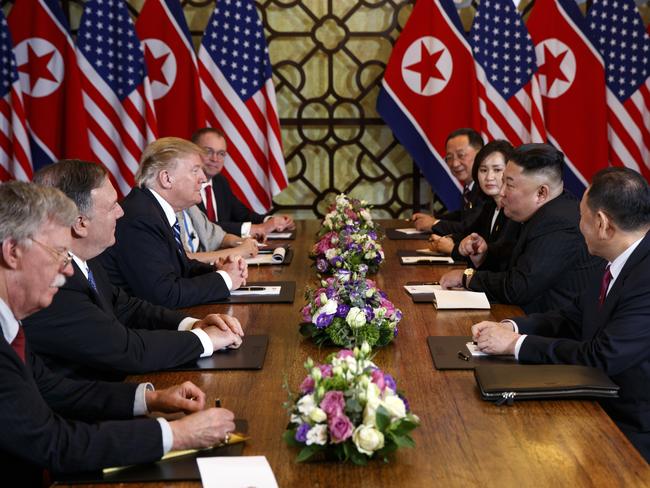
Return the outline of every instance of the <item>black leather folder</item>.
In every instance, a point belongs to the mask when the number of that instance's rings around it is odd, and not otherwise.
[[[423,231],[418,233],[408,234],[398,231],[397,228],[390,228],[385,231],[388,238],[392,240],[428,240],[429,236],[431,236],[431,232]]]
[[[417,251],[399,250],[398,249],[397,254],[400,259],[400,264],[405,265],[430,265],[428,266],[437,265],[467,265],[467,263],[463,261],[457,261],[447,262],[443,261],[435,262],[429,262],[425,260],[419,262],[413,263],[405,263],[403,260],[404,257],[416,257],[420,258],[435,257],[440,257],[449,258],[449,256],[437,253],[433,254],[423,253]]]
[[[263,366],[268,345],[268,335],[253,335],[251,336],[244,336],[241,346],[237,349],[229,349],[222,351],[215,352],[212,356],[199,359],[170,369],[174,370],[186,371],[203,370],[248,370],[261,369]]]
[[[213,303],[230,303],[237,304],[260,303],[293,303],[295,294],[295,289],[296,285],[295,281],[260,281],[258,282],[249,282],[245,285],[250,287],[259,286],[281,286],[281,290],[279,295],[257,295],[253,294],[241,295],[232,295],[222,300],[216,301]]]
[[[591,367],[575,365],[530,365],[514,364],[512,365],[480,365],[475,368],[474,373],[481,396],[484,400],[493,401],[499,404],[512,404],[515,400],[534,399],[585,398],[618,398],[619,387],[600,369]]]
[[[427,342],[435,368],[439,370],[468,369],[474,369],[480,365],[495,364],[508,364],[517,363],[513,356],[472,356],[466,346],[467,342],[472,342],[472,336],[428,336]],[[459,352],[463,354],[466,359],[459,355]]]

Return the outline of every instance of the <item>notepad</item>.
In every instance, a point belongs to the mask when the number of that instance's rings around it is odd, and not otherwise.
[[[453,264],[454,260],[450,257],[438,256],[404,256],[400,257],[402,264],[432,263],[442,263]]]
[[[434,286],[435,290],[433,290],[434,298],[434,305],[438,310],[453,309],[490,309],[490,304],[485,293],[461,290],[445,290],[438,286]]]
[[[426,285],[404,285],[405,290],[412,295],[425,294],[432,294],[437,289],[441,288],[437,285]]]
[[[244,286],[236,290],[232,290],[230,294],[233,296],[264,295],[279,295],[281,291],[282,286]]]
[[[272,470],[265,456],[231,456],[229,457],[207,457],[197,458],[197,462],[201,476],[203,487],[236,488],[245,488],[249,487],[262,488],[279,488]]]
[[[265,236],[269,239],[290,239],[292,235],[292,232],[272,232]]]
[[[394,229],[398,232],[400,232],[408,235],[417,234],[421,234],[425,232],[423,231],[421,231],[415,228],[397,228],[399,229]]]
[[[245,259],[245,260],[248,265],[263,264],[279,264],[283,263],[286,253],[286,249],[283,247],[279,247],[274,249],[271,253],[263,252],[265,253],[259,253],[257,256]]]

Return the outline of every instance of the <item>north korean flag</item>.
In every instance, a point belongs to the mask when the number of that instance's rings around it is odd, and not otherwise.
[[[16,0],[8,17],[8,24],[14,41],[18,72],[22,91],[29,131],[34,169],[62,158],[72,158],[87,159],[91,158],[88,141],[86,115],[83,107],[80,74],[76,59],[75,49],[65,17],[57,0]]]
[[[206,124],[197,68],[197,61],[188,27],[179,0],[146,0],[136,23],[136,31],[145,48],[145,58],[157,119],[159,136],[174,136],[189,139],[192,133]]]

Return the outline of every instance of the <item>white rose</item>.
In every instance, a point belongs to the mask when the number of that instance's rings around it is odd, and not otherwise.
[[[367,385],[366,391],[367,405],[375,409],[379,406],[380,402],[380,395],[381,393],[379,387],[375,383],[371,382]]]
[[[322,373],[320,369],[321,368],[315,367],[311,370],[310,374],[312,378],[316,381],[320,380],[322,377]]]
[[[298,400],[297,404],[298,411],[304,416],[308,416],[315,407],[314,396],[311,394],[304,396]]]
[[[325,305],[328,301],[328,297],[327,297],[326,293],[322,292],[319,294],[320,304],[321,302],[321,307]]]
[[[388,412],[393,419],[400,419],[406,416],[406,408],[404,403],[401,398],[396,395],[390,395],[381,402],[382,405]]]
[[[303,423],[303,420],[301,416],[297,415],[292,413],[290,417],[290,423],[294,424],[299,425]]]
[[[371,455],[376,451],[380,449],[384,446],[384,437],[382,433],[375,428],[364,424],[362,424],[355,429],[352,438],[359,452],[369,455]]]
[[[316,444],[321,445],[325,445],[327,441],[327,425],[323,424],[318,424],[313,427],[307,432],[306,439],[306,444],[309,445]],[[383,437],[382,440],[383,443]]]
[[[336,300],[330,299],[325,304],[318,309],[318,314],[326,314],[331,315],[336,313],[338,307],[338,303]]]
[[[376,254],[376,252],[372,250],[371,251],[367,251],[364,255],[364,259],[368,259],[367,260],[375,258]]]
[[[363,354],[367,356],[371,351],[371,348],[368,342],[364,341],[360,349]]]
[[[370,426],[375,426],[376,424],[376,409],[371,407],[368,403],[364,409],[363,416],[363,424]]]
[[[385,317],[386,315],[387,309],[384,307],[379,307],[372,310],[375,317],[375,319],[379,320]]]
[[[367,221],[370,222],[372,219],[371,215],[369,211],[365,209],[363,209],[359,212],[362,218]]]
[[[327,260],[331,260],[335,257],[337,256],[337,249],[335,248],[330,248],[325,252],[325,256]]]
[[[359,328],[366,324],[366,317],[364,311],[357,307],[351,307],[346,317],[346,321],[350,326],[352,328]]]
[[[317,407],[310,412],[309,417],[312,421],[318,423],[323,422],[327,419],[327,415],[321,408]]]

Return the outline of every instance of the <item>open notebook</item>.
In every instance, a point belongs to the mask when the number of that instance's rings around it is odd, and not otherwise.
[[[409,294],[416,295],[420,293],[433,295],[433,303],[436,308],[440,310],[451,309],[490,309],[490,304],[485,293],[457,289],[445,290],[439,285],[434,285],[427,284],[423,285],[405,285],[404,287]]]

